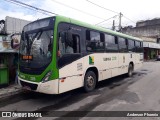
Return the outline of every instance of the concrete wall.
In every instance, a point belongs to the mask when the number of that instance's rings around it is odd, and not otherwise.
[[[23,28],[26,24],[30,23],[30,21],[22,20],[24,19],[15,18],[7,16],[6,15],[5,24],[5,31],[7,34],[20,33],[21,33]]]
[[[158,26],[149,26],[139,27],[131,28],[123,29],[122,31],[126,33],[127,34],[129,34],[135,36],[140,36],[151,37],[155,37],[153,36],[157,37],[160,36],[160,25]]]
[[[141,27],[127,28],[123,28],[122,31],[123,33],[137,37],[144,38],[146,38],[146,42],[147,41],[157,42],[157,38],[159,38],[160,34],[160,25],[154,25],[152,26],[145,26]]]
[[[151,26],[154,25],[160,25],[160,19],[151,19],[153,20],[140,21],[139,21],[136,23],[136,27]]]
[[[146,41],[157,42],[157,38],[160,38],[160,19],[155,19],[151,20],[141,21],[136,23],[136,27],[126,27],[122,29],[122,32],[126,34],[141,38]]]

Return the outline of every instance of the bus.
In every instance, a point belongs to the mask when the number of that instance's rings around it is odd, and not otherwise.
[[[86,92],[89,92],[94,90],[98,82],[110,78],[120,75],[125,74],[132,77],[133,71],[141,67],[143,62],[143,44],[141,39],[110,30],[95,26],[85,23],[69,18],[61,16],[55,16],[53,17],[45,18],[30,23],[24,26],[21,37],[19,55],[19,76],[18,74],[19,83],[23,88],[29,90],[49,94],[59,94],[78,88],[83,87]]]

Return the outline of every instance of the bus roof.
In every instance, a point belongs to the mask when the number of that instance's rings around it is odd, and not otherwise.
[[[58,16],[60,15],[57,16],[55,17],[61,21],[65,21],[63,22],[68,21],[66,22],[70,21],[70,23],[80,26],[81,26],[92,29],[104,32],[114,35],[126,38],[135,40],[140,41],[144,41],[142,39],[135,37],[127,35],[122,33],[107,29],[93,25],[83,22],[70,18],[69,18],[62,16]]]

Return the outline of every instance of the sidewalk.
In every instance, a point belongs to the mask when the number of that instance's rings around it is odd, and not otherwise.
[[[0,100],[2,98],[9,97],[9,96],[17,94],[21,92],[22,91],[21,87],[17,84],[13,84],[6,87],[2,88],[0,88]]]
[[[144,62],[154,62],[158,60],[155,59],[151,59],[147,60],[144,60]]]

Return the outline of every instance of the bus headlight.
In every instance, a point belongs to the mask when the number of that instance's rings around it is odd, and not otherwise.
[[[49,79],[51,75],[51,73],[53,72],[49,71],[42,80],[42,83],[49,81]]]

